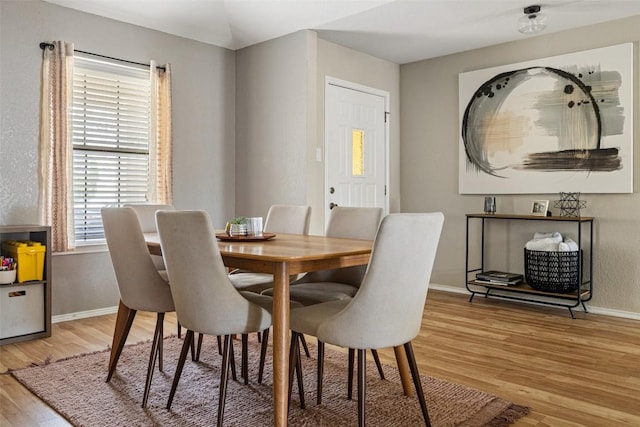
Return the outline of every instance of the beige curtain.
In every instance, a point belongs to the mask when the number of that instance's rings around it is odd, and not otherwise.
[[[39,148],[40,174],[40,187],[39,202],[41,223],[52,226],[52,250],[56,252],[74,249],[74,238],[72,190],[72,162],[71,124],[69,118],[69,109],[72,104],[73,44],[60,41],[56,41],[43,49],[41,85],[40,144]]]
[[[151,61],[150,69],[151,75],[152,111],[157,113],[152,115],[150,150],[150,178],[155,180],[155,184],[150,182],[148,200],[161,204],[173,204],[173,159],[172,136],[171,103],[171,79],[170,64],[165,64],[163,69],[158,67],[155,61]]]

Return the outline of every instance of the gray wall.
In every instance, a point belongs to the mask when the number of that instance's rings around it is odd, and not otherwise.
[[[223,227],[225,219],[233,215],[235,200],[235,53],[228,50],[57,6],[39,1],[2,1],[0,5],[0,178],[4,189],[0,194],[0,224],[27,224],[37,222],[39,98],[41,60],[40,41],[61,40],[74,42],[78,49],[145,63],[151,59],[172,64],[173,91],[174,185],[174,203],[177,207],[203,209],[211,214],[217,227]],[[53,315],[98,309],[117,305],[118,294],[108,252],[53,256]]]
[[[237,85],[236,116],[236,214],[246,216],[265,216],[271,204],[305,204],[305,195],[307,120],[309,105],[308,75],[310,55],[308,38],[313,36],[311,32],[302,31],[236,51]]]
[[[594,298],[590,305],[603,309],[639,314],[640,308],[640,224],[638,213],[640,209],[640,185],[638,139],[638,49],[637,42],[640,38],[640,16],[618,21],[476,50],[401,66],[401,183],[401,211],[443,211],[446,219],[432,280],[439,284],[462,288],[464,284],[465,213],[482,212],[482,196],[458,195],[458,156],[459,152],[458,103],[458,73],[628,42],[636,42],[634,56],[634,114],[627,117],[634,122],[635,167],[634,194],[583,194],[588,206],[582,215],[596,217],[595,229]],[[493,228],[496,233],[508,233],[509,239],[492,241],[493,262],[500,268],[522,269],[522,247],[536,228],[523,229],[521,224]],[[528,213],[533,199],[558,200],[558,194],[532,195],[499,195],[497,199],[498,213]],[[570,231],[575,239],[577,233]]]
[[[270,205],[276,203],[307,204],[312,206],[310,234],[324,234],[324,162],[315,160],[316,148],[324,146],[324,93],[325,76],[329,76],[372,87],[390,92],[392,117],[399,116],[399,66],[395,64],[319,39],[314,31],[302,31],[240,50],[237,53],[236,183],[236,212],[240,215],[265,215]],[[392,121],[390,128],[390,210],[399,211],[399,120]]]

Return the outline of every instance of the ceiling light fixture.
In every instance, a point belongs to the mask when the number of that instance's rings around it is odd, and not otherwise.
[[[524,15],[518,19],[518,31],[524,34],[534,34],[540,32],[546,28],[546,16],[540,12],[542,6],[538,5],[533,5],[524,8]]]

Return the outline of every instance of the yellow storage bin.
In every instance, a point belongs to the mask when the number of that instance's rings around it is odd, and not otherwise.
[[[44,263],[46,246],[39,242],[29,241],[14,241],[10,240],[2,243],[2,248],[4,256],[12,257],[17,263],[17,283],[36,280],[43,280]]]

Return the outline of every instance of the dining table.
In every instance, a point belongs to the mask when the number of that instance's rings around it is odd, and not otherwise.
[[[365,240],[335,238],[313,235],[278,234],[261,239],[220,239],[218,244],[225,267],[273,274],[273,380],[274,426],[286,426],[288,409],[288,365],[290,313],[289,308],[289,280],[292,275],[321,270],[364,265],[368,263],[372,249],[373,241]],[[405,395],[412,395],[411,380],[407,359],[402,345],[394,349]],[[117,317],[109,366],[113,363],[114,355],[121,332],[125,325],[130,309],[120,301]],[[150,255],[163,255],[157,233],[145,233],[145,239]]]

